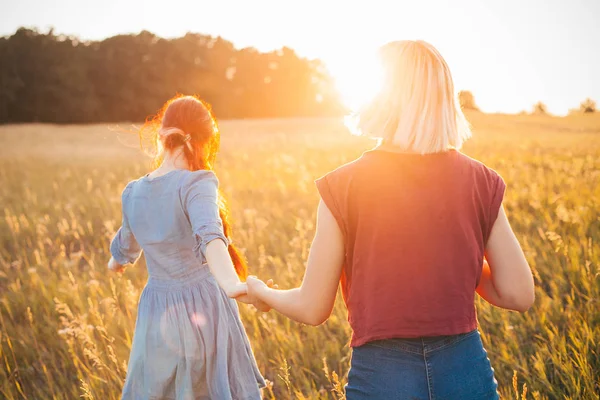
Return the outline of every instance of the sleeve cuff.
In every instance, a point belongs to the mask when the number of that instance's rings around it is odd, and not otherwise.
[[[135,262],[139,255],[139,253],[134,257],[129,257],[125,255],[119,243],[120,229],[111,242],[110,247],[110,251],[112,256],[118,263],[122,265],[131,264]]]
[[[222,240],[227,247],[229,246],[230,242],[224,235],[220,226],[215,224],[214,226],[208,227],[204,227],[201,232],[195,234],[197,242],[196,251],[199,251],[202,258],[206,263],[206,250],[209,243],[213,241],[218,239]]]
[[[110,251],[112,256],[119,264],[124,265],[128,264],[132,262],[121,252],[120,247],[118,243],[118,236],[114,236],[116,237],[112,240],[110,247]]]
[[[337,222],[339,227],[345,235],[346,233],[344,221],[342,216],[331,192],[329,183],[326,176],[316,180],[315,184],[320,195],[322,200],[330,211],[334,217]]]

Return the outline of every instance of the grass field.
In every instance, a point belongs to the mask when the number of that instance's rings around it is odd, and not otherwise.
[[[35,125],[0,126],[0,202],[3,214],[0,223],[0,399],[117,399],[124,379],[135,319],[137,301],[147,276],[142,259],[121,277],[107,273],[108,242],[120,223],[120,193],[127,182],[147,172],[150,162],[136,148],[136,138],[101,125],[63,126]],[[557,118],[542,116],[509,116],[470,114],[475,135],[463,152],[488,164],[503,176],[508,186],[505,201],[508,215],[536,276],[536,301],[534,307],[524,315],[496,309],[477,299],[481,332],[504,399],[598,399],[600,391],[600,115]],[[221,124],[223,136],[217,171],[233,212],[236,242],[245,249],[253,273],[264,278],[274,277],[282,288],[299,284],[313,233],[318,196],[312,181],[333,168],[356,157],[374,144],[367,139],[350,136],[339,120],[258,120],[254,121],[226,121]],[[349,362],[349,332],[344,307],[339,298],[332,316],[322,327],[308,327],[289,321],[274,312],[258,314],[248,307],[240,307],[261,370],[270,382],[265,399],[341,399]]]

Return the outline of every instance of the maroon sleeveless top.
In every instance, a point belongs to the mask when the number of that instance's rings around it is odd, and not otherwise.
[[[474,298],[482,268],[485,245],[500,208],[505,189],[504,181],[495,171],[457,151],[420,155],[373,150],[364,153],[362,157],[333,171],[316,181],[322,199],[334,216],[344,236],[345,258],[341,281],[343,297],[348,310],[348,318],[353,331],[351,346],[357,346],[378,339],[449,335],[469,332],[477,327]]]

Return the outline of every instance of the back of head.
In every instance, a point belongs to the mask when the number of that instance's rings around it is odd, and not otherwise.
[[[195,96],[176,96],[165,103],[159,112],[145,123],[140,133],[143,136],[149,137],[155,149],[156,161],[157,166],[161,162],[165,151],[171,151],[183,145],[184,154],[190,170],[211,169],[214,163],[219,147],[220,135],[216,122],[209,105]]]
[[[382,86],[374,99],[359,111],[357,128],[361,133],[374,137],[381,138],[384,144],[396,147],[403,151],[423,154],[440,152],[452,149],[459,149],[465,140],[471,136],[470,128],[460,107],[449,68],[442,56],[431,44],[423,41],[396,41],[384,45],[380,50],[384,76]]]

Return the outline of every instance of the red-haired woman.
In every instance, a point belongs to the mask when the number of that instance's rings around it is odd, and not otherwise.
[[[450,70],[439,52],[430,44],[420,41],[402,41],[389,43],[381,49],[385,76],[380,93],[359,114],[359,131],[381,139],[381,144],[358,159],[331,172],[316,182],[322,200],[318,207],[316,235],[311,247],[305,276],[301,287],[289,290],[272,290],[255,278],[248,278],[248,292],[290,318],[313,325],[321,324],[330,315],[340,280],[353,334],[351,344],[353,350],[346,394],[348,400],[413,399],[491,400],[498,398],[496,381],[478,332],[474,302],[475,292],[493,305],[523,312],[534,302],[534,285],[531,271],[501,205],[505,189],[504,181],[496,172],[457,151],[471,133],[456,99]]]
[[[246,263],[229,241],[230,233],[226,207],[218,191],[218,180],[212,169],[219,146],[219,132],[214,118],[208,107],[196,97],[187,96],[171,99],[156,116],[144,125],[140,134],[152,133],[159,147],[158,167],[150,173],[128,184],[122,194],[122,225],[112,241],[109,269],[122,272],[124,265],[134,262],[144,250],[149,278],[140,298],[135,331],[122,399],[187,399],[252,400],[261,398],[260,390],[265,383],[258,369],[234,299],[249,302],[245,283],[239,281],[247,276]]]

